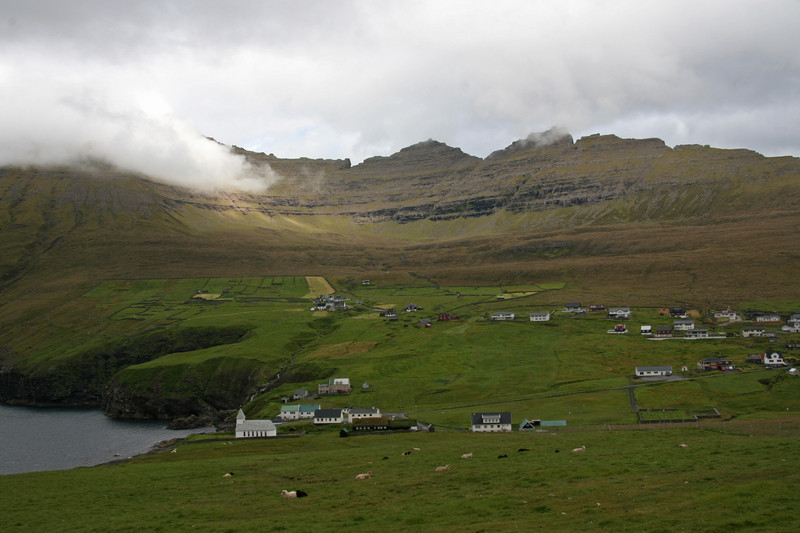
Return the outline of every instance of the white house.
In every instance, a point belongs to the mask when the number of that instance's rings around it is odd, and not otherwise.
[[[652,335],[652,326],[650,325],[643,325],[640,327],[640,331],[641,335]]]
[[[686,330],[684,334],[684,338],[709,338],[709,330],[706,328],[696,328],[692,329]]]
[[[247,420],[244,412],[240,409],[237,415],[235,433],[235,438],[262,437],[275,437],[277,433],[275,424],[270,420]]]
[[[727,319],[730,321],[734,321],[739,319],[735,311],[734,311],[729,307],[726,309],[717,311],[714,315],[714,319]]]
[[[766,333],[766,328],[763,326],[743,326],[742,331],[742,337],[763,337]]]
[[[550,312],[530,312],[530,322],[545,322],[550,320]]]
[[[490,314],[490,320],[514,320],[516,315],[512,312],[506,311],[498,311]]]
[[[695,325],[694,321],[690,319],[684,320],[677,320],[673,322],[673,331],[685,331],[689,330],[694,329]]]
[[[631,311],[629,307],[612,307],[608,309],[608,319],[627,319],[631,317]]]
[[[579,313],[583,311],[582,307],[581,309],[581,304],[577,302],[569,302],[571,303],[566,303],[563,310],[566,313]]]
[[[746,361],[758,364],[762,364],[767,367],[781,367],[788,366],[782,358],[782,353],[778,351],[769,351],[759,354],[747,355]]]
[[[672,375],[672,366],[636,366],[635,369],[635,375],[638,377],[667,376]]]
[[[764,313],[766,314],[758,315],[755,319],[756,322],[780,322],[781,320],[780,315],[773,313]]]
[[[285,405],[281,406],[281,410],[278,417],[285,421],[292,420],[307,419],[314,418],[314,414],[317,409],[320,409],[320,405],[306,405],[297,404],[293,405]]]
[[[338,408],[336,409],[317,409],[314,414],[314,419],[313,423],[316,425],[329,424],[343,424],[347,415],[347,410]]]
[[[497,413],[471,413],[471,432],[511,432],[512,428],[512,418],[510,412],[501,412]]]
[[[351,423],[355,420],[359,419],[374,418],[380,418],[381,414],[380,409],[376,408],[368,409],[370,408],[350,408],[348,411],[348,418]]]

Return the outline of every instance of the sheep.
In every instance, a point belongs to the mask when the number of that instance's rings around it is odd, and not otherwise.
[[[420,448],[416,447],[415,447],[411,449],[413,449],[413,451],[420,451]]]
[[[307,493],[301,490],[290,491],[282,490],[281,495],[286,499],[292,499],[296,498],[305,497],[307,496]]]
[[[524,452],[531,451],[527,448],[520,448],[516,451],[520,452]]]
[[[448,464],[449,465],[440,466],[435,468],[435,471],[438,472],[446,471],[450,469],[450,465]]]
[[[502,454],[497,456],[498,459],[506,458],[508,457],[507,454]]]
[[[402,456],[406,456],[411,455],[412,452],[410,451],[406,451],[401,454]]]
[[[360,480],[367,479],[371,477],[371,471],[370,471],[366,473],[358,474],[355,478],[356,480]]]
[[[586,446],[584,444],[582,447],[573,449],[572,452],[583,452],[586,450]]]
[[[466,459],[471,458],[473,457],[473,453],[471,452],[463,454],[461,456],[462,459]]]
[[[686,444],[679,444],[679,447],[682,448],[686,448],[689,446]]]
[[[234,475],[233,472],[229,472],[225,474],[224,473],[223,477],[228,478],[233,476]]]

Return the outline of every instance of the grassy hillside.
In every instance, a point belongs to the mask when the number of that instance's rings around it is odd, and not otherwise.
[[[790,465],[799,450],[800,425],[796,420],[640,430],[606,429],[598,431],[480,435],[456,431],[363,436],[340,439],[335,432],[310,433],[299,437],[244,441],[204,435],[173,447],[178,451],[141,457],[116,465],[0,477],[6,510],[0,516],[0,528],[10,532],[52,529],[76,531],[294,531],[319,528],[330,529],[457,532],[466,531],[510,532],[543,529],[562,531],[686,531],[709,532],[739,530],[766,532],[796,531],[800,522],[794,510],[800,502],[793,488],[798,474]],[[307,491],[308,497],[287,501],[280,496],[282,489]],[[372,472],[368,480],[355,480],[357,473]],[[435,467],[450,464],[450,471],[435,472]],[[586,452],[572,454],[571,449],[585,445]],[[470,451],[472,459],[459,458]]]

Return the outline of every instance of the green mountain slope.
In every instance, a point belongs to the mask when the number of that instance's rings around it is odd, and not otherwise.
[[[658,139],[636,140],[597,135],[575,140],[565,135],[544,146],[534,136],[480,159],[433,140],[419,143],[388,157],[374,157],[352,167],[347,160],[284,159],[234,148],[254,165],[269,165],[282,178],[264,194],[200,194],[106,166],[0,168],[0,371],[8,398],[17,400],[94,402],[108,394],[103,389],[127,364],[86,371],[86,380],[72,370],[97,343],[112,343],[179,326],[179,319],[107,321],[107,309],[97,302],[88,307],[83,297],[107,280],[133,280],[324,275],[340,289],[348,279],[368,278],[384,284],[409,284],[421,279],[444,285],[464,284],[567,283],[556,296],[540,295],[540,304],[595,298],[619,300],[631,305],[661,305],[677,302],[706,306],[770,299],[797,300],[796,265],[800,248],[800,159],[789,157],[767,158],[749,150],[723,150],[699,146],[667,147]],[[236,404],[253,392],[292,352],[290,339],[283,339],[278,350],[247,364],[248,342],[233,362],[224,358],[205,364],[199,378],[194,364],[148,374],[119,374],[118,387],[133,396],[161,394],[145,390],[156,382],[200,401],[185,411],[195,414]],[[212,374],[230,384],[217,391],[204,380]],[[231,327],[254,326],[233,320],[223,324]],[[224,355],[240,348],[215,349]]]

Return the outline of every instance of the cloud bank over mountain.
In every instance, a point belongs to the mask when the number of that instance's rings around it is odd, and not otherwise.
[[[262,1],[80,2],[0,0],[0,164],[96,157],[195,188],[258,190],[276,177],[268,170],[260,175],[206,137],[283,157],[351,158],[355,164],[369,156],[389,154],[422,139],[434,138],[483,158],[498,147],[558,125],[577,137],[596,132],[641,138],[660,137],[669,144],[698,143],[728,148],[748,147],[769,155],[800,155],[799,35],[793,23],[800,18],[800,4],[777,1],[745,2],[566,1],[346,1],[266,2]]]

